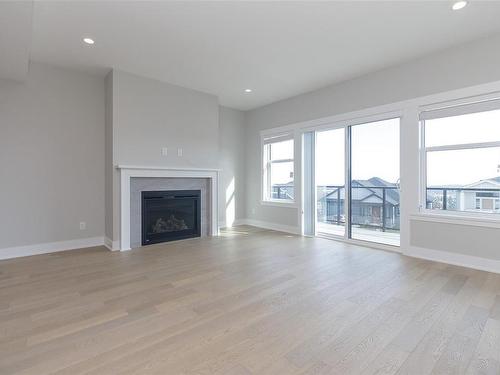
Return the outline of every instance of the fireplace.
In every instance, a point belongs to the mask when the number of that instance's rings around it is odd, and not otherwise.
[[[141,203],[142,221],[142,246],[151,244],[195,237],[200,237],[201,233],[201,190],[171,190],[169,191],[143,191],[141,194],[142,199]]]

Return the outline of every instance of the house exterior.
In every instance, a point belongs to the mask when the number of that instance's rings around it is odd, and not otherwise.
[[[352,203],[351,207],[352,215],[352,224],[362,227],[374,227],[383,230],[399,230],[400,215],[399,204],[400,196],[397,184],[388,182],[378,177],[373,177],[367,180],[353,180],[351,185],[352,189]],[[344,207],[345,197],[345,190],[344,186],[318,186],[317,199],[317,209],[318,221],[328,223],[345,223]]]
[[[280,199],[293,200],[294,198],[294,182],[292,181],[285,184],[274,184],[272,187],[272,199]]]
[[[463,188],[472,190],[460,190],[459,209],[462,211],[476,211],[496,213],[500,213],[500,176],[486,180],[482,180],[472,184],[467,185]]]
[[[367,180],[352,180],[352,203],[351,207],[352,215],[352,224],[360,227],[373,228],[379,228],[383,231],[400,229],[400,192],[397,184],[388,182],[378,177],[373,177]],[[432,209],[459,211],[467,211],[491,213],[500,213],[500,176],[478,181],[468,185],[462,185],[427,187],[427,208]],[[319,222],[334,224],[342,224],[346,222],[344,207],[345,201],[345,186],[317,186],[317,217]],[[294,191],[293,182],[285,184],[273,185],[273,199],[293,199]]]
[[[434,187],[428,187],[427,192],[427,208],[432,209],[436,209],[456,211],[481,212],[488,213],[500,213],[500,176],[493,178],[482,180],[466,185],[461,185]]]

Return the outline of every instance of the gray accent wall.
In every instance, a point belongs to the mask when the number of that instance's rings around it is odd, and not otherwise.
[[[237,219],[245,217],[244,194],[245,167],[244,112],[219,106],[216,96],[124,72],[114,70],[106,77],[107,97],[106,149],[107,155],[106,198],[106,236],[114,241],[119,241],[119,209],[120,183],[117,165],[155,166],[179,168],[220,168],[219,221],[221,226],[229,225]],[[162,147],[169,149],[167,155],[162,155]],[[178,155],[178,148],[182,148],[182,156]]]
[[[23,83],[0,80],[0,249],[11,247],[104,236],[104,152],[105,92],[103,79],[38,63],[31,63],[27,79]],[[81,221],[86,222],[86,229],[81,231],[79,225]]]
[[[219,108],[217,96],[212,95],[120,71],[114,71],[113,80],[114,112],[116,116],[113,120],[114,129],[113,140],[115,151],[115,163],[133,165],[209,168],[218,167],[219,119]],[[161,147],[166,147],[170,150],[166,157],[161,154]],[[183,152],[182,156],[177,155],[177,148],[182,148]]]
[[[106,221],[109,227],[106,231],[108,237],[113,227],[111,241],[118,241],[120,236],[120,201],[120,175],[116,165],[129,165],[153,167],[219,168],[219,111],[218,100],[216,96],[124,72],[113,70],[107,77],[107,88],[112,91],[108,96],[107,112],[111,125],[106,134],[106,147],[112,147],[112,161],[107,160],[107,202]],[[162,155],[162,147],[168,148],[168,155]],[[182,156],[178,156],[178,149],[182,149]],[[112,197],[108,196],[112,190]]]

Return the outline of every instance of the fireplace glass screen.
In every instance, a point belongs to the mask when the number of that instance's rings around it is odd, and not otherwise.
[[[142,245],[145,245],[200,236],[201,204],[201,192],[198,190],[176,190],[174,191],[146,191],[142,192]]]

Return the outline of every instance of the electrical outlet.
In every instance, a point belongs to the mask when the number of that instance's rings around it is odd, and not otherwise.
[[[80,228],[80,230],[86,230],[86,222],[80,222],[79,226]]]
[[[182,148],[178,148],[177,151],[177,155],[178,157],[182,157],[183,155],[183,150]]]
[[[161,150],[161,155],[164,156],[168,156],[168,148],[166,147],[162,147]]]
[[[255,215],[256,211],[255,207],[254,209],[253,207],[251,210],[252,215]]]

